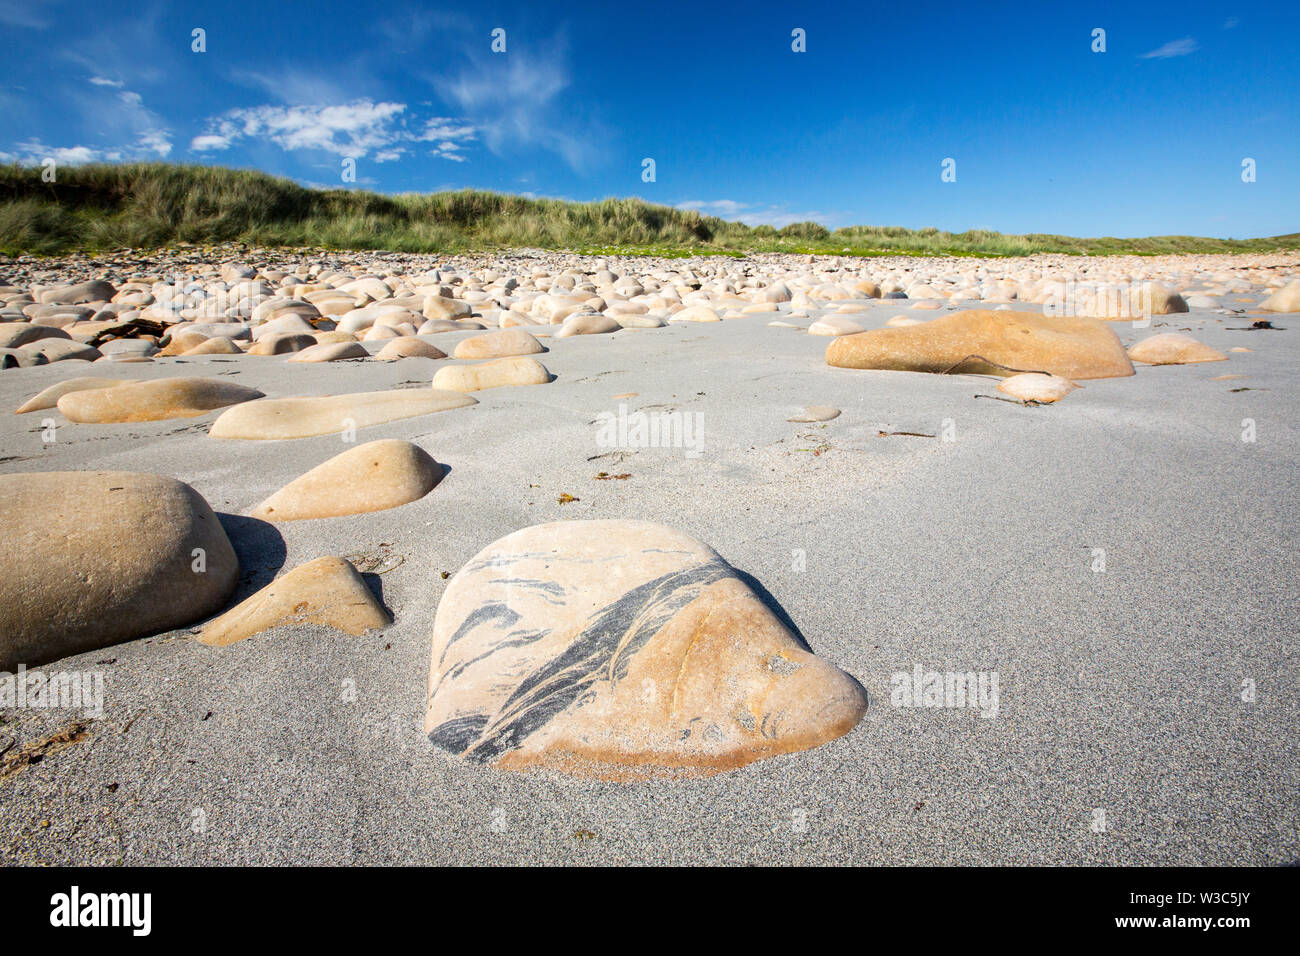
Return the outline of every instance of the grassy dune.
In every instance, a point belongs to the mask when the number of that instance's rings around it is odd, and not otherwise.
[[[366,191],[311,189],[255,171],[166,164],[68,166],[58,170],[56,183],[42,182],[40,168],[0,166],[0,252],[51,255],[128,247],[150,249],[181,243],[204,244],[239,241],[255,245],[441,253],[526,247],[605,253],[672,255],[784,252],[872,255],[898,254],[1006,256],[1048,252],[1095,255],[1125,253],[1256,252],[1300,248],[1300,234],[1261,239],[1232,240],[1179,236],[1134,239],[1069,237],[1043,234],[1009,235],[983,230],[952,233],[932,229],[856,226],[831,231],[816,223],[796,223],[779,230],[766,226],[755,227],[629,198],[583,203],[528,198],[473,190],[389,196]]]

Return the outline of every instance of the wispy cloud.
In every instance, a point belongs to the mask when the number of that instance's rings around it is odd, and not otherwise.
[[[499,155],[511,150],[538,148],[558,154],[574,170],[588,169],[600,151],[593,138],[574,132],[574,117],[560,115],[560,95],[570,86],[571,76],[564,62],[563,42],[557,39],[548,44],[548,56],[541,58],[513,49],[506,55],[474,54],[465,68],[453,76],[435,77],[433,81],[439,96],[464,116],[466,122],[474,126],[489,149]]]
[[[161,117],[146,106],[141,94],[125,88],[125,83],[94,74],[88,81],[89,87],[73,87],[68,90],[67,101],[75,105],[87,119],[92,119],[97,133],[108,141],[109,145],[50,146],[38,139],[30,138],[17,144],[13,150],[0,154],[5,160],[36,164],[52,159],[59,165],[167,158],[173,149],[171,135]]]
[[[817,210],[791,211],[782,205],[754,205],[727,199],[705,201],[695,200],[677,203],[678,209],[699,211],[703,214],[742,222],[749,226],[768,225],[778,228],[797,222],[814,221],[826,223],[829,215]]]
[[[0,0],[0,23],[13,27],[42,30],[50,25],[49,20],[38,12],[38,5],[32,3],[27,0]]]
[[[1156,59],[1171,58],[1189,55],[1199,49],[1199,45],[1193,37],[1188,36],[1167,43],[1155,49],[1140,55],[1141,59]]]
[[[477,136],[473,125],[441,117],[426,119],[417,133],[409,129],[406,103],[360,100],[334,105],[294,106],[265,105],[248,108],[237,108],[209,119],[204,132],[192,139],[189,149],[194,152],[220,151],[253,140],[269,142],[287,151],[321,151],[352,158],[369,157],[379,163],[395,161],[408,153],[411,143],[434,143],[430,154],[459,162],[466,160],[461,150]]]
[[[711,215],[723,217],[734,217],[738,215],[744,210],[749,208],[747,204],[728,199],[704,201],[694,200],[678,203],[678,209],[699,211]]]
[[[1239,20],[1237,17],[1234,16],[1227,18],[1223,25],[1223,29],[1228,30],[1235,28],[1239,24]]]

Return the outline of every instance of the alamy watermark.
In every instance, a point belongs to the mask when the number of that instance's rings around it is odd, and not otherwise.
[[[703,451],[703,414],[699,412],[648,412],[640,410],[629,413],[626,403],[620,403],[617,413],[606,411],[599,413],[595,422],[597,426],[596,443],[602,449],[675,448],[683,449],[687,457],[698,457]]]
[[[891,702],[894,707],[921,708],[968,708],[978,710],[982,718],[996,718],[1000,707],[999,674],[995,671],[965,672],[950,672],[928,671],[918,662],[911,672],[897,672],[891,676]]]
[[[15,673],[0,672],[0,708],[35,709],[80,709],[89,717],[103,717],[104,675],[103,671],[61,672],[47,673],[40,670],[27,670],[24,664],[19,664]]]

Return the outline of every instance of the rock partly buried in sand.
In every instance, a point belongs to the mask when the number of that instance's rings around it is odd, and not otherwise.
[[[964,310],[910,327],[880,329],[838,337],[827,347],[826,364],[844,368],[991,374],[1004,376],[1025,371],[1047,372],[1071,379],[1085,379],[1130,376],[1134,369],[1115,333],[1096,319],[1076,317],[1051,317],[1029,312]]]
[[[115,387],[137,381],[132,379],[116,379],[96,377],[77,377],[60,382],[43,390],[15,410],[17,415],[56,407],[58,400],[64,395],[73,392]]]
[[[674,324],[688,322],[717,322],[722,320],[716,311],[706,306],[692,306],[680,310],[669,317],[667,322]]]
[[[217,336],[207,339],[182,353],[184,357],[207,355],[217,355],[240,354],[243,352],[232,338],[224,336]]]
[[[343,516],[384,510],[417,500],[429,492],[442,477],[442,467],[420,447],[404,440],[384,439],[365,443],[333,457],[286,485],[251,512],[251,516],[272,521],[282,521]]]
[[[829,421],[841,415],[841,410],[831,406],[814,405],[804,407],[801,412],[786,420],[795,423],[809,423]]]
[[[1023,401],[1031,401],[1043,404],[1054,403],[1078,387],[1069,380],[1056,375],[1035,373],[1021,373],[1005,379],[996,387],[999,391]]]
[[[550,381],[550,374],[541,363],[529,357],[511,357],[472,365],[456,366],[444,366],[435,373],[432,384],[435,389],[446,389],[459,392],[468,392],[506,386],[516,386],[544,384]]]
[[[1290,282],[1261,302],[1258,307],[1264,311],[1289,313],[1300,312],[1300,278]]]
[[[1179,333],[1165,333],[1150,337],[1134,345],[1128,352],[1131,360],[1152,365],[1179,364],[1188,364],[1226,360],[1228,356],[1187,335]]]
[[[562,521],[531,527],[502,538],[479,553],[449,582],[434,622],[426,729],[434,745],[467,759],[513,770],[545,766],[572,773],[620,779],[709,774],[775,755],[811,748],[847,733],[866,712],[867,694],[853,678],[808,652],[713,550],[685,534],[646,521]]]
[[[28,473],[0,476],[0,527],[5,528],[5,545],[0,551],[0,671],[13,671],[18,662],[33,665],[187,625],[221,608],[240,576],[237,558],[218,519],[204,499],[191,487],[166,476],[110,471]]]
[[[456,345],[453,356],[458,359],[488,359],[512,356],[537,354],[546,351],[542,345],[534,336],[520,328],[511,328],[467,338]]]
[[[382,628],[391,623],[391,617],[375,597],[362,577],[347,560],[337,557],[322,557],[293,569],[233,608],[203,626],[196,640],[211,646],[228,646],[276,626],[306,624],[329,626],[353,635],[359,635],[372,628]]]
[[[115,423],[152,421],[199,416],[213,410],[262,398],[264,393],[252,388],[215,378],[172,378],[152,381],[141,381],[104,388],[69,392],[57,400],[58,410],[70,421],[80,423]]]
[[[306,348],[291,355],[287,361],[291,362],[312,363],[369,358],[369,352],[358,341],[319,344]]]
[[[218,417],[209,430],[209,437],[220,438],[262,440],[292,439],[337,433],[445,410],[477,404],[477,400],[459,392],[420,388],[323,396],[264,399],[231,408]]]
[[[1157,283],[1144,283],[1130,292],[1130,311],[1139,316],[1187,313],[1190,308],[1182,296],[1177,292]]]
[[[39,355],[43,356],[46,363],[69,360],[94,361],[100,358],[102,353],[97,349],[70,339],[48,338],[21,345],[17,351],[34,356]]]
[[[864,327],[856,322],[841,316],[830,315],[811,323],[808,329],[809,334],[825,336],[838,336],[857,333],[864,331]]]
[[[413,336],[405,336],[389,340],[374,357],[377,361],[395,361],[403,358],[418,357],[433,359],[439,359],[446,358],[446,354],[440,349]]]
[[[597,314],[583,313],[569,316],[564,321],[560,328],[555,334],[555,338],[565,338],[580,335],[603,334],[615,332],[622,329],[622,325],[617,321],[607,316]]]
[[[5,322],[0,324],[0,348],[16,349],[33,342],[48,338],[69,339],[68,333],[59,328],[37,325],[25,322]]]
[[[317,344],[313,335],[306,332],[285,332],[270,334],[259,339],[244,353],[249,355],[264,356],[285,354],[311,348]]]

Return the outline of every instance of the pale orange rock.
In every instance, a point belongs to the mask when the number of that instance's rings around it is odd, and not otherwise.
[[[1023,401],[1031,401],[1042,404],[1057,402],[1067,394],[1077,388],[1070,380],[1055,375],[1034,373],[1022,373],[1005,378],[997,387],[999,391]]]
[[[374,357],[377,361],[393,361],[404,358],[415,357],[434,359],[442,359],[447,357],[445,352],[430,344],[414,336],[404,336],[388,341],[384,346]]]
[[[183,357],[207,355],[242,354],[242,351],[236,342],[227,336],[217,336],[206,339],[193,347],[182,353]]]
[[[219,609],[235,588],[239,575],[239,561],[218,519],[202,496],[189,486],[166,476],[113,471],[29,472],[0,476],[0,522],[6,543],[0,550],[0,671],[14,672],[17,664],[34,665],[188,625]]]
[[[808,329],[808,334],[824,336],[838,336],[857,333],[864,331],[863,326],[849,319],[835,315],[830,315],[811,323]]]
[[[539,362],[531,357],[511,357],[470,365],[444,366],[435,373],[432,382],[434,388],[462,392],[468,392],[506,386],[520,386],[544,384],[550,381],[549,371]]]
[[[316,343],[322,345],[327,344],[353,342],[357,342],[358,340],[356,335],[349,331],[338,329],[326,331],[320,331],[313,334]]]
[[[262,336],[250,346],[245,354],[263,356],[284,354],[309,348],[317,344],[313,334],[305,332],[283,332]]]
[[[162,356],[176,356],[184,354],[208,340],[209,336],[198,332],[182,331],[170,336],[168,343],[161,350],[158,354]]]
[[[669,317],[668,322],[672,324],[687,322],[717,322],[722,320],[716,311],[706,306],[692,306],[680,310],[674,313]]]
[[[909,327],[879,329],[836,338],[827,348],[826,363],[836,367],[945,373],[951,371],[1005,376],[1025,371],[1047,372],[1071,379],[1090,379],[1133,375],[1133,367],[1115,333],[1101,322],[1091,318],[1048,316],[1036,313],[1009,311],[963,310]]]
[[[263,392],[222,379],[210,378],[179,377],[149,381],[138,381],[106,388],[67,392],[57,400],[57,408],[70,421],[80,423],[113,423],[153,421],[180,418],[197,417],[213,410],[262,398]]]
[[[434,389],[408,389],[323,396],[277,398],[251,402],[229,409],[216,419],[209,430],[209,436],[215,438],[258,440],[294,439],[343,432],[411,417],[477,404],[477,399],[459,392]]]
[[[459,342],[454,349],[453,356],[458,359],[486,359],[537,354],[546,351],[541,343],[530,333],[520,328],[508,328],[503,330],[470,337]]]
[[[381,439],[354,447],[322,463],[280,489],[251,512],[251,516],[271,521],[286,521],[343,516],[385,510],[420,499],[436,486],[442,476],[442,467],[424,450],[411,442],[393,439]]]
[[[60,382],[43,390],[15,410],[17,415],[56,407],[59,398],[72,392],[114,387],[136,381],[132,379],[116,379],[97,377],[77,377]]]
[[[1300,279],[1290,281],[1259,304],[1259,309],[1264,311],[1289,313],[1300,312]]]
[[[369,353],[361,343],[354,341],[341,341],[314,345],[294,353],[289,357],[288,361],[306,363],[327,362],[354,359],[369,359]]]
[[[1133,361],[1153,365],[1180,364],[1191,364],[1226,360],[1227,356],[1217,350],[1205,345],[1188,335],[1180,333],[1166,333],[1153,336],[1134,345],[1127,353]]]
[[[851,731],[865,713],[868,696],[856,680],[810,652],[712,549],[685,534],[646,521],[574,521],[533,526],[498,540],[470,560],[448,583],[434,621],[426,725],[431,743],[459,757],[509,770],[547,767],[579,775],[621,779],[707,775],[766,758],[815,747]]]
[[[382,628],[391,623],[391,617],[379,602],[354,567],[343,558],[330,556],[320,558],[302,565],[283,575],[233,608],[204,625],[195,640],[210,646],[229,646],[274,627],[307,624],[328,626],[355,636],[374,628]]]

